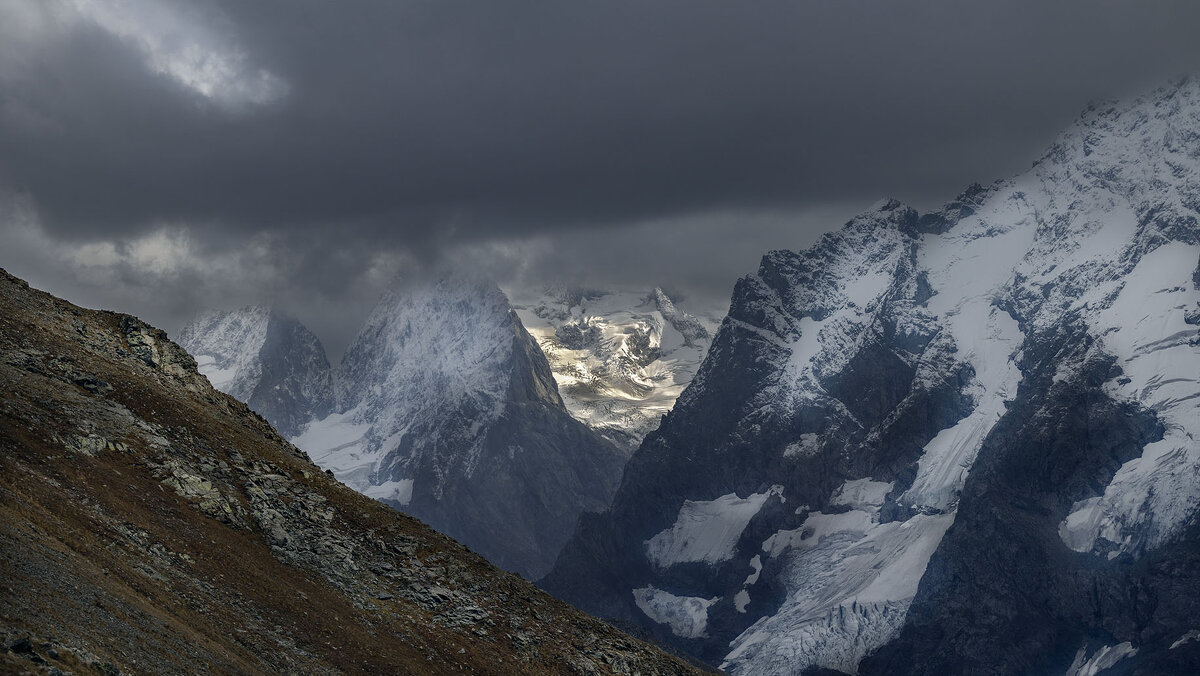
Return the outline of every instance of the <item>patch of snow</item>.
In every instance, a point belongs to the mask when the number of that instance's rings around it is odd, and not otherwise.
[[[1076,502],[1069,514],[1059,526],[1059,537],[1072,550],[1083,553],[1091,550],[1095,544],[1096,536],[1101,527],[1104,515],[1101,503],[1102,498],[1099,496]]]
[[[821,351],[822,345],[820,338],[820,330],[825,321],[817,321],[809,317],[804,317],[797,321],[798,336],[790,345],[791,355],[786,370],[792,380],[798,380],[811,376],[814,360]]]
[[[755,584],[758,580],[761,574],[763,568],[760,554],[756,554],[751,558],[750,563],[752,570],[743,583],[743,588],[735,595],[734,600],[736,610],[740,613],[744,613],[751,599],[747,588]]]
[[[379,452],[371,453],[367,447],[366,434],[372,428],[369,423],[357,422],[357,411],[332,414],[323,419],[311,422],[299,435],[289,440],[294,445],[307,453],[317,465],[334,473],[335,478],[362,493],[371,486],[370,480],[380,456]]]
[[[709,501],[685,501],[673,525],[645,542],[648,559],[657,567],[666,568],[679,563],[694,562],[719,563],[732,557],[738,540],[752,518],[758,513],[769,497],[781,494],[781,487],[773,487],[769,491],[739,498],[734,492]]]
[[[635,604],[646,616],[656,623],[667,625],[674,635],[684,638],[699,638],[706,636],[708,608],[721,599],[719,597],[711,598],[677,596],[651,586],[633,589]]]
[[[406,505],[411,501],[414,481],[410,479],[387,481],[378,485],[371,485],[362,490],[363,494],[374,499],[394,501],[402,505]]]
[[[783,453],[784,457],[810,457],[816,454],[819,450],[819,436],[814,433],[802,433],[798,440],[786,446]]]
[[[747,590],[742,588],[734,597],[734,603],[736,611],[740,613],[745,613],[751,599]]]
[[[749,574],[743,584],[746,586],[754,585],[758,580],[761,574],[763,568],[760,555],[756,554],[750,559],[750,565],[753,573]]]
[[[1172,644],[1169,649],[1173,650],[1187,643],[1194,641],[1200,641],[1200,630],[1190,630],[1173,643]]]
[[[1104,646],[1091,656],[1087,655],[1086,646],[1080,648],[1072,664],[1068,669],[1065,676],[1094,676],[1107,669],[1112,667],[1125,658],[1136,655],[1138,651],[1130,642],[1124,642],[1114,646]]]
[[[230,389],[239,369],[235,366],[222,369],[217,364],[219,359],[213,355],[201,354],[194,355],[197,362],[198,371],[207,378],[212,386],[219,391],[226,392]]]
[[[830,501],[830,505],[847,506],[857,510],[878,510],[883,504],[887,495],[892,489],[894,482],[880,482],[865,478],[845,482],[834,494]]]

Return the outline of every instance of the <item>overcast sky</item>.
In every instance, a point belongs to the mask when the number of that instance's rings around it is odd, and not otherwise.
[[[1200,68],[1200,4],[1192,0],[921,1],[798,0],[787,2],[608,0],[602,2],[237,0],[0,0],[0,266],[76,303],[131,312],[174,332],[197,309],[263,302],[283,306],[314,328],[336,356],[380,292],[395,276],[454,266],[482,270],[504,284],[566,283],[640,288],[660,284],[681,290],[696,305],[724,306],[733,281],[771,248],[801,248],[881,197],[893,196],[924,210],[934,208],[973,181],[988,182],[1022,171],[1091,100],[1127,96]]]

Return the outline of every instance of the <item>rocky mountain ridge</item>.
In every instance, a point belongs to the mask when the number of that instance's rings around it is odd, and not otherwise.
[[[937,213],[923,215],[895,201],[882,202],[804,252],[770,252],[756,274],[738,280],[729,310],[695,379],[629,462],[610,511],[585,518],[543,585],[554,593],[602,616],[643,625],[655,635],[736,673],[1031,673],[1189,673],[1200,661],[1190,634],[1200,602],[1194,562],[1200,554],[1196,515],[1200,486],[1197,403],[1200,391],[1200,264],[1200,84],[1184,80],[1141,99],[1090,109],[1027,174],[986,187],[973,186]]]

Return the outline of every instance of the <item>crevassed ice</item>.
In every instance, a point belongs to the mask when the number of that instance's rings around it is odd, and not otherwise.
[[[879,523],[879,496],[891,488],[889,483],[858,480],[845,483],[833,494],[844,504],[854,504],[852,510],[836,514],[812,513],[799,528],[774,534],[761,545],[765,557],[785,556],[785,581],[789,592],[778,613],[761,619],[732,641],[731,650],[721,667],[732,672],[789,673],[815,665],[853,673],[864,656],[893,637],[899,629],[928,562],[954,515],[917,515],[905,522]],[[751,576],[756,580],[761,563]]]
[[[854,673],[862,658],[891,639],[899,630],[930,558],[953,521],[957,499],[984,439],[1015,395],[1021,375],[1017,364],[1025,337],[1017,322],[995,303],[1033,242],[1037,223],[1024,215],[1024,203],[1019,199],[1001,202],[1014,212],[1003,229],[977,219],[966,219],[949,233],[924,237],[918,260],[935,293],[927,305],[954,337],[957,358],[972,365],[976,375],[970,386],[976,405],[970,414],[935,437],[925,447],[914,483],[897,501],[915,508],[917,514],[903,523],[878,524],[878,512],[892,484],[864,478],[847,482],[831,495],[831,503],[852,506],[850,511],[838,514],[811,513],[799,528],[774,534],[762,544],[765,556],[784,557],[788,596],[777,615],[762,618],[735,639],[722,667],[734,673],[772,671],[788,673],[815,665]],[[800,375],[824,346],[803,344],[798,341],[789,370]],[[872,279],[855,293],[863,297],[878,283]]]
[[[1118,545],[1107,556],[1154,547],[1170,539],[1194,512],[1200,497],[1200,402],[1200,352],[1192,343],[1200,334],[1200,328],[1184,322],[1185,310],[1197,300],[1191,277],[1200,253],[1200,247],[1173,241],[1143,256],[1132,272],[1127,275],[1117,297],[1101,311],[1088,314],[1089,329],[1100,338],[1102,348],[1116,356],[1123,375],[1105,384],[1111,393],[1154,411],[1166,428],[1163,439],[1146,445],[1140,457],[1128,461],[1117,471],[1102,495],[1078,502],[1060,526],[1059,533],[1067,547],[1080,552],[1095,551],[1101,540]],[[1080,302],[1098,302],[1098,298],[1088,297]]]

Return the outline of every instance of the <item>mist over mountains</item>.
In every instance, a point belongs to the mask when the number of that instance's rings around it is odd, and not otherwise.
[[[573,4],[283,0],[0,0],[0,673],[40,674],[245,673],[900,675],[982,674],[1108,676],[1200,673],[1200,81],[1200,4],[1187,0],[735,4],[718,0]]]
[[[427,519],[505,567],[515,568],[581,608],[628,625],[733,673],[800,673],[812,667],[851,673],[936,673],[1052,667],[1083,673],[1103,667],[1173,669],[1192,661],[1185,620],[1198,600],[1190,593],[1155,606],[1129,630],[1122,584],[1146,594],[1183,582],[1185,563],[1197,554],[1193,535],[1200,463],[1193,439],[1197,302],[1200,93],[1185,79],[1142,98],[1091,109],[1024,174],[985,186],[974,184],[940,210],[924,214],[895,200],[883,200],[804,252],[770,251],[756,274],[739,279],[725,318],[688,316],[659,288],[643,294],[559,287],[527,294],[515,305],[493,284],[450,280],[385,296],[334,373],[336,414],[316,415],[294,441],[356,489]],[[936,627],[973,623],[987,629],[939,639]],[[530,403],[553,413],[554,425],[521,413]],[[552,525],[527,509],[529,497],[558,518]],[[1013,572],[998,577],[984,572],[999,563]],[[478,484],[479,467],[500,483]],[[980,611],[981,598],[1006,611]],[[212,360],[213,378],[231,378]],[[456,480],[471,499],[454,498]],[[1145,562],[1172,566],[1169,576]]]

